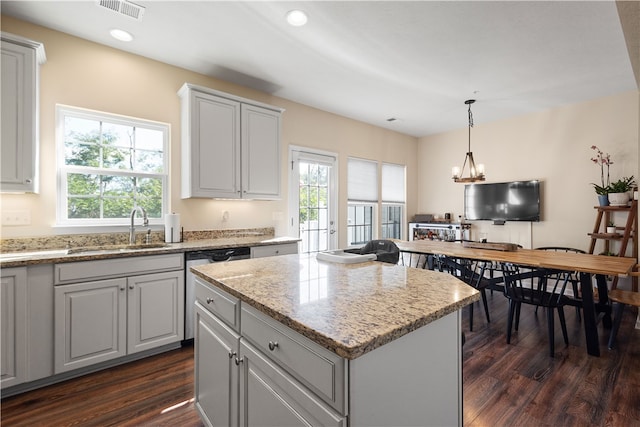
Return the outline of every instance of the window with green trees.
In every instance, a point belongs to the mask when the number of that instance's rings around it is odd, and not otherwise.
[[[167,156],[169,132],[169,126],[162,123],[69,107],[58,106],[58,224],[110,225],[128,223],[130,212],[136,206],[142,206],[146,211],[151,223],[161,223],[166,209],[168,170]]]

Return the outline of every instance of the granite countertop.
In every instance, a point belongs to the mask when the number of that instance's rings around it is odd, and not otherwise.
[[[299,242],[297,238],[256,235],[254,236],[232,237],[192,240],[179,243],[156,243],[148,245],[138,245],[133,248],[127,248],[127,245],[108,245],[92,247],[85,247],[68,249],[44,249],[40,251],[18,252],[7,252],[0,254],[0,267],[3,268],[41,264],[96,260],[137,256],[158,255],[174,253],[182,253],[191,251],[251,246],[261,246]]]
[[[216,263],[192,267],[194,273],[214,286],[218,287],[342,357],[353,359],[479,300],[479,292],[449,274],[373,261],[355,264],[330,263],[316,260],[315,255],[302,254],[234,261],[233,263]]]

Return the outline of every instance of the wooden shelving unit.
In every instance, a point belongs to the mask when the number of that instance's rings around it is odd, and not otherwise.
[[[597,215],[594,228],[592,233],[588,233],[591,239],[589,253],[593,254],[598,240],[604,240],[604,252],[608,254],[611,248],[611,242],[619,242],[619,247],[617,252],[617,256],[626,256],[628,246],[630,241],[632,245],[632,257],[637,259],[638,255],[638,243],[637,228],[638,230],[637,200],[633,200],[630,205],[624,206],[597,206],[593,207],[597,210]],[[606,227],[615,212],[622,212],[627,214],[626,222],[624,227],[616,227],[616,233],[606,233]],[[638,291],[638,277],[633,276],[633,290]],[[618,277],[614,277],[612,284],[612,289],[617,288]]]

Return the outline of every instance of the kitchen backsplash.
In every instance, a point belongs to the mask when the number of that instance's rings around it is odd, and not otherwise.
[[[4,239],[0,239],[0,252],[19,252],[54,249],[60,249],[91,246],[116,245],[129,244],[129,232],[115,233],[75,234],[48,236]],[[275,232],[274,227],[264,228],[187,231],[183,231],[183,240],[188,241],[225,238],[257,236],[273,237]],[[151,231],[151,243],[164,242],[164,231]],[[137,243],[143,243],[144,233],[137,233]]]

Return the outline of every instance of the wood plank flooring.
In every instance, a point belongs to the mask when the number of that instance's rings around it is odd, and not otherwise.
[[[627,308],[619,333],[617,350],[606,350],[607,334],[600,325],[601,358],[586,355],[583,329],[572,308],[566,308],[570,345],[564,345],[558,323],[556,320],[556,358],[549,358],[546,330],[546,317],[541,310],[536,316],[532,308],[523,306],[519,331],[514,333],[511,345],[505,344],[506,302],[502,294],[494,293],[489,299],[492,323],[487,325],[481,304],[475,306],[474,332],[469,332],[469,308],[463,310],[463,325],[467,340],[463,348],[464,426],[640,426],[640,330],[633,329],[637,311]],[[193,406],[193,346],[188,347],[2,400],[0,422],[3,427],[24,426],[202,426]]]

